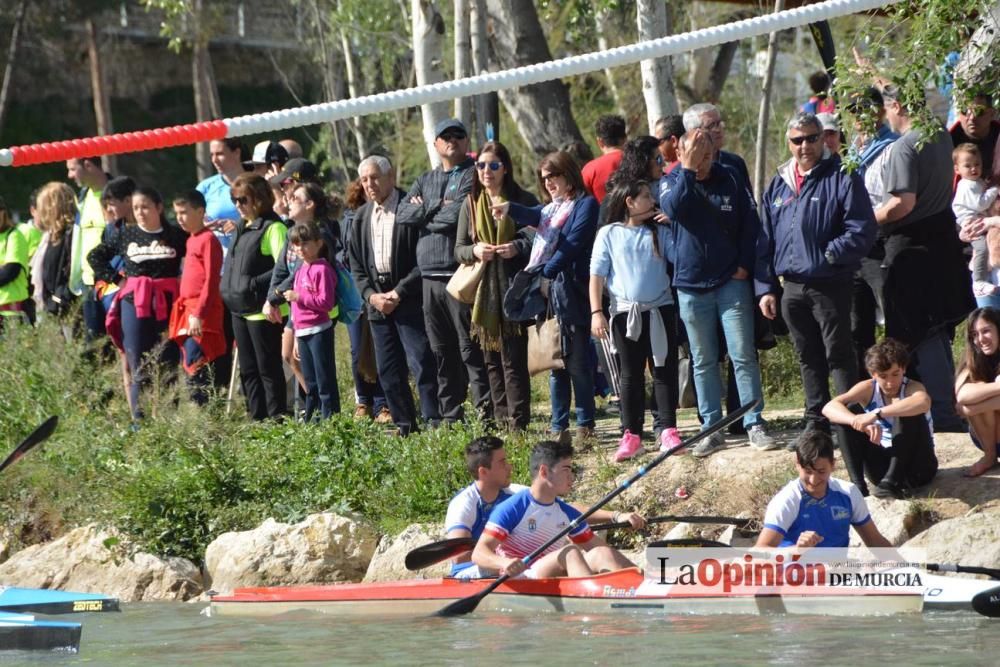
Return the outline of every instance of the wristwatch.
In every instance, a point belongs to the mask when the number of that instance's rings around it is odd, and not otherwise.
[[[876,419],[881,419],[882,415],[882,408],[878,408],[874,411],[874,415],[876,416]]]

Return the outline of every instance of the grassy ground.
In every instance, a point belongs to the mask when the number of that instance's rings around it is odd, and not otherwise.
[[[484,431],[477,422],[422,432],[404,440],[369,421],[352,420],[353,397],[346,332],[338,326],[336,354],[344,414],[320,425],[247,422],[239,396],[227,415],[225,397],[217,394],[203,410],[186,401],[182,386],[158,386],[143,397],[148,416],[135,433],[130,428],[117,359],[93,359],[78,342],[66,342],[55,325],[45,324],[35,329],[11,327],[0,338],[6,356],[0,374],[0,430],[9,448],[50,414],[60,415],[60,427],[50,441],[0,476],[0,517],[13,547],[47,540],[74,526],[96,521],[123,529],[137,548],[199,560],[207,543],[223,531],[252,528],[268,517],[291,522],[309,513],[328,509],[357,512],[388,533],[411,522],[439,520],[450,496],[468,480],[461,461],[464,444]],[[627,468],[609,462],[617,432],[617,417],[599,413],[598,439],[584,456],[589,471],[581,481],[579,499],[590,500]],[[548,389],[543,375],[533,379],[533,422],[528,433],[506,438],[518,479],[527,479],[526,460],[531,443],[543,437],[548,417]],[[786,368],[777,374],[767,352],[764,358],[772,378],[788,376]],[[682,411],[683,422],[693,427],[693,411]],[[785,363],[780,347],[772,358]]]

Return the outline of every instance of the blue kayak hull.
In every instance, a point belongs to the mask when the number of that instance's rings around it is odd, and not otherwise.
[[[79,623],[34,620],[33,616],[21,614],[0,614],[0,651],[51,651],[73,653],[78,653],[82,629]]]
[[[0,611],[41,613],[50,615],[70,613],[119,611],[119,601],[115,598],[99,594],[69,592],[54,590],[7,587],[0,589]]]

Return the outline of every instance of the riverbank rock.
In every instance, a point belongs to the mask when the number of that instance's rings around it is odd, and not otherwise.
[[[211,588],[220,593],[229,592],[239,587],[343,582],[360,580],[364,575],[378,543],[378,536],[372,528],[355,518],[331,513],[312,514],[298,524],[286,524],[269,519],[255,530],[225,533],[208,545],[205,556],[205,568]]]
[[[447,575],[450,569],[450,560],[415,572],[408,571],[405,566],[405,555],[414,548],[444,539],[443,524],[412,524],[396,536],[383,536],[371,560],[364,578],[364,582],[394,581],[413,578],[434,578]]]
[[[906,500],[886,499],[880,499],[870,495],[866,500],[872,520],[883,536],[894,546],[900,546],[906,542],[923,528],[922,521],[922,515],[918,503]],[[851,531],[850,546],[859,546],[863,543],[856,532]]]
[[[1000,566],[1000,501],[994,500],[971,511],[965,516],[942,521],[932,526],[903,545],[903,554],[912,559],[924,559],[930,562],[957,563],[976,566],[996,568]],[[923,550],[923,554],[912,553],[917,549]]]
[[[129,556],[120,543],[116,532],[91,525],[76,529],[51,542],[26,548],[16,553],[0,566],[0,581],[3,585],[99,593],[117,597],[123,602],[152,601],[184,601],[196,596],[204,589],[200,570],[191,562],[182,558],[160,558],[147,553],[139,553]]]

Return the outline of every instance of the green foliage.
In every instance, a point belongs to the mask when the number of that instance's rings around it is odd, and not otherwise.
[[[117,360],[109,365],[88,361],[81,345],[65,342],[57,328],[48,322],[35,330],[13,326],[2,336],[7,362],[0,371],[0,381],[19,390],[0,393],[0,428],[14,443],[50,414],[60,414],[60,427],[50,441],[8,471],[0,481],[0,516],[24,544],[58,535],[66,527],[96,521],[122,529],[135,548],[200,560],[208,543],[223,531],[251,529],[268,517],[291,523],[319,510],[354,511],[389,531],[412,521],[440,521],[450,497],[468,481],[462,453],[467,442],[483,432],[478,423],[432,429],[404,439],[388,434],[373,423],[340,416],[321,424],[247,423],[242,415],[226,416],[221,402],[201,410],[185,402],[174,409],[169,389],[155,407],[159,416],[145,419],[137,432],[128,431]],[[517,478],[527,478],[528,437],[506,438]],[[340,360],[350,359],[345,348],[340,350]]]

